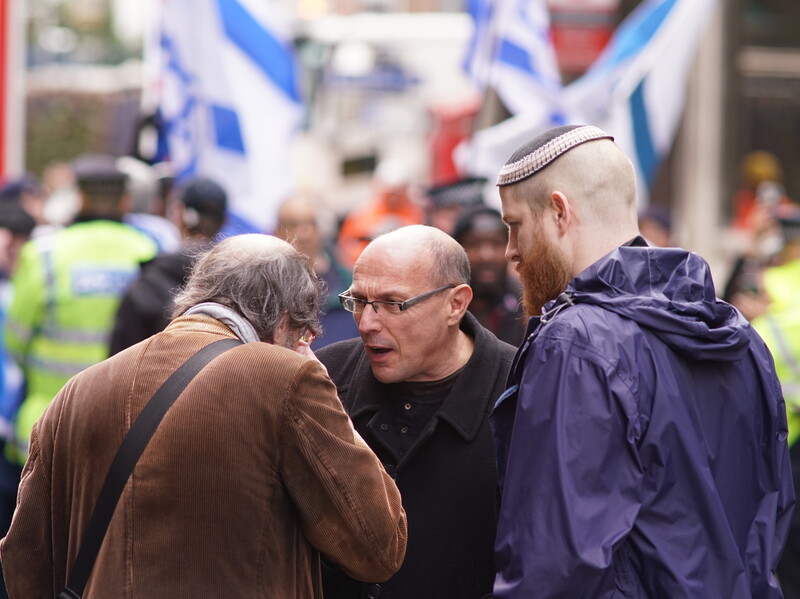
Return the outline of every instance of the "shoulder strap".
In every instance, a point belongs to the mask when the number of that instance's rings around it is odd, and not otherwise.
[[[216,356],[241,343],[238,339],[223,339],[207,345],[182,364],[159,388],[134,422],[116,453],[105,479],[68,580],[68,584],[58,595],[58,599],[80,599],[82,595],[120,496],[137,462],[167,411],[188,384],[202,368]]]

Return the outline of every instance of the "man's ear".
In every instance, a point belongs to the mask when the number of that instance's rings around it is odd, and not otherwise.
[[[450,312],[448,323],[450,325],[458,325],[462,319],[473,297],[473,292],[470,286],[465,284],[461,284],[451,291]]]
[[[553,211],[553,215],[558,232],[561,236],[565,235],[574,222],[576,216],[571,202],[565,194],[559,191],[554,191],[551,195],[550,200]]]

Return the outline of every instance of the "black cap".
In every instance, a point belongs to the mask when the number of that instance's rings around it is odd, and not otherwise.
[[[0,202],[0,229],[6,229],[17,235],[30,236],[36,225],[36,221],[19,203],[13,202]]]
[[[122,194],[125,190],[128,175],[117,166],[117,157],[103,154],[84,154],[75,159],[71,164],[79,189],[89,195],[96,194]]]
[[[511,185],[530,177],[543,169],[555,160],[575,147],[588,142],[599,140],[613,140],[613,136],[594,126],[588,125],[566,125],[552,128],[542,133],[515,151],[502,168],[497,180],[497,186]]]
[[[180,196],[181,202],[188,208],[195,210],[198,214],[223,219],[225,215],[227,207],[227,195],[225,191],[219,184],[212,180],[207,178],[198,177],[190,181],[181,189]]]
[[[502,220],[500,212],[493,208],[485,205],[477,205],[466,209],[458,218],[454,227],[452,237],[461,244],[464,235],[473,231],[494,231],[499,230],[506,231],[506,227]]]
[[[39,195],[41,192],[41,187],[36,177],[31,174],[28,173],[18,178],[10,180],[0,188],[0,203],[12,201],[17,202],[22,199],[23,194]]]
[[[482,203],[483,199],[483,189],[488,179],[477,177],[471,177],[462,179],[446,184],[431,187],[428,191],[428,195],[433,205],[437,207],[446,206],[469,206]]]

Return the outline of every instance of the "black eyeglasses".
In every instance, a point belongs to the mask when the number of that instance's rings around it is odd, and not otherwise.
[[[409,309],[409,308],[442,291],[456,287],[456,285],[449,284],[418,295],[401,302],[393,301],[385,301],[377,300],[369,301],[349,295],[349,290],[338,295],[340,301],[344,309],[352,313],[359,314],[363,311],[366,305],[371,305],[374,311],[379,314],[378,305],[380,305],[386,314],[398,314]]]

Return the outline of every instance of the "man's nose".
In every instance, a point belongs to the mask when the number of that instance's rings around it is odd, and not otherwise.
[[[381,316],[374,310],[373,305],[365,305],[363,309],[356,319],[360,333],[364,333],[373,332],[381,329],[382,325]]]
[[[516,244],[509,240],[505,252],[505,259],[509,262],[513,263],[519,261],[519,252]]]

